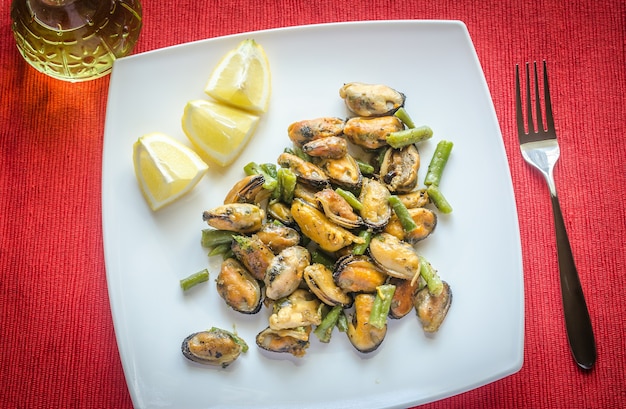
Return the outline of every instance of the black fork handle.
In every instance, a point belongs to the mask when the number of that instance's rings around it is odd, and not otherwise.
[[[565,321],[568,339],[572,355],[579,366],[584,369],[591,369],[596,360],[596,347],[592,325],[577,270],[574,261],[561,210],[557,196],[551,194],[551,199],[555,225],[560,281]]]

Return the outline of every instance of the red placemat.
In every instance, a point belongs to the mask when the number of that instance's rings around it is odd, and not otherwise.
[[[429,408],[622,408],[626,399],[625,341],[626,301],[623,282],[626,215],[626,145],[622,139],[626,133],[626,4],[619,0],[600,3],[589,1],[458,2],[448,1],[299,2],[274,0],[244,1],[149,1],[144,1],[144,26],[136,53],[199,39],[261,29],[327,22],[382,19],[456,19],[464,21],[472,37],[494,101],[504,137],[518,205],[525,272],[526,321],[524,366],[519,373],[482,388],[425,406]],[[52,80],[30,69],[16,51],[10,29],[8,0],[0,6],[0,202],[3,216],[0,221],[0,406],[8,408],[124,408],[132,406],[118,354],[109,306],[103,257],[100,196],[102,145],[108,78],[75,85]],[[598,363],[590,373],[575,367],[568,350],[562,317],[550,204],[544,180],[521,160],[514,127],[513,72],[514,63],[547,58],[561,157],[556,169],[557,189],[597,338]],[[403,40],[410,53],[410,39]]]

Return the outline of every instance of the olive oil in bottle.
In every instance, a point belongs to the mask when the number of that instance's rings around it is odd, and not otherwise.
[[[58,79],[75,82],[99,78],[109,73],[115,59],[128,55],[132,50],[139,36],[142,24],[142,12],[139,0],[13,0],[11,8],[12,28],[19,51],[28,63],[41,72]]]

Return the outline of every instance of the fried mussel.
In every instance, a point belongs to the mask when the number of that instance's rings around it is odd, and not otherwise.
[[[234,333],[218,328],[214,327],[208,330],[192,333],[183,340],[181,347],[182,354],[188,359],[197,363],[225,368],[234,362],[239,357],[241,353],[248,351],[248,346],[245,341]]]
[[[420,163],[418,147],[412,143],[399,148],[391,147],[386,141],[387,136],[406,127],[393,113],[404,106],[405,95],[387,86],[348,82],[339,91],[354,118],[326,117],[302,120],[289,125],[287,133],[292,145],[279,155],[275,165],[265,164],[264,171],[246,175],[228,193],[222,205],[204,212],[203,217],[212,230],[232,232],[232,237],[213,245],[222,248],[222,268],[216,281],[219,294],[229,308],[246,315],[268,311],[267,326],[256,335],[256,345],[263,350],[302,357],[310,345],[310,336],[323,326],[329,329],[327,320],[332,316],[338,321],[329,324],[343,332],[357,351],[367,353],[376,350],[384,340],[387,330],[386,317],[399,320],[414,309],[424,332],[431,333],[439,329],[450,307],[452,295],[449,285],[441,280],[434,269],[423,270],[425,260],[414,245],[433,233],[437,224],[437,216],[424,189],[417,189]],[[191,352],[198,338],[216,339],[219,335],[199,333],[188,337],[183,345],[183,352],[188,358],[226,366],[238,356],[235,346],[232,353],[218,352],[226,358],[214,358],[217,352]],[[380,308],[382,286],[395,288],[382,325],[372,325],[373,316]],[[415,227],[409,231],[390,203],[391,196],[397,197],[405,208]]]
[[[345,83],[340,89],[339,94],[344,101],[349,110],[360,116],[382,116],[391,115],[398,109],[404,105],[406,98],[404,94],[384,84],[368,84],[360,82]]]

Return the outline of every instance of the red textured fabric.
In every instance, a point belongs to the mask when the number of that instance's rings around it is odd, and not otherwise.
[[[143,0],[144,27],[135,53],[195,40],[248,31],[304,24],[377,19],[459,19],[466,23],[488,82],[505,141],[518,206],[525,273],[525,344],[523,368],[514,375],[475,390],[424,406],[428,408],[616,408],[626,406],[626,293],[624,284],[626,233],[626,4],[623,0],[521,1],[510,2],[495,0],[472,1],[442,0],[388,1],[203,0]],[[80,84],[68,84],[48,78],[29,68],[17,53],[10,29],[9,0],[0,4],[0,241],[0,408],[132,408],[116,345],[106,285],[101,222],[101,161],[108,78]],[[555,172],[562,208],[597,338],[598,363],[589,374],[574,366],[564,333],[549,196],[541,176],[524,163],[519,153],[515,128],[513,64],[547,58],[562,157]]]

